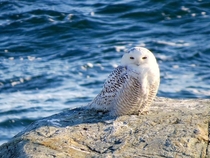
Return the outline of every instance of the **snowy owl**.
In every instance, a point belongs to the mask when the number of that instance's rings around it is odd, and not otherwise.
[[[155,97],[157,93],[160,81],[160,76],[159,67],[157,63],[156,59],[152,52],[145,48],[141,47],[134,47],[127,51],[123,56],[121,60],[121,65],[114,69],[114,70],[109,76],[105,82],[101,91],[93,100],[89,105],[90,108],[95,109],[99,111],[109,111],[112,116],[128,115],[135,114],[140,114],[146,111],[152,102]]]

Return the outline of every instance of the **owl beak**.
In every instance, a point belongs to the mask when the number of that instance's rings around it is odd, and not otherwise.
[[[140,63],[142,62],[138,60],[134,63],[138,66],[142,65]]]
[[[140,63],[136,63],[137,66],[140,66]]]

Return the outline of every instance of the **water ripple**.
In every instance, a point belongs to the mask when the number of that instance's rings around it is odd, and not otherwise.
[[[99,93],[104,81],[113,68],[120,64],[120,58],[127,49],[133,46],[144,46],[150,49],[156,55],[161,71],[161,83],[158,96],[177,98],[210,98],[210,77],[209,73],[210,49],[209,45],[210,37],[210,10],[209,12],[210,2],[204,1],[158,1],[152,0],[140,1],[130,0],[116,1],[111,3],[105,0],[81,1],[53,1],[49,0],[15,1],[8,1],[2,0],[0,3],[0,45],[0,104],[1,108],[0,113],[0,144],[6,141],[34,120],[57,113],[67,108],[73,108],[79,106],[85,106],[95,96]]]

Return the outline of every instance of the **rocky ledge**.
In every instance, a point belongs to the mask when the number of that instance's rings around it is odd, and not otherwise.
[[[138,157],[157,158],[162,157],[173,158],[177,157],[196,158],[210,158],[210,144],[209,140],[210,122],[210,100],[178,100],[162,98],[157,98],[151,107],[148,114],[139,116],[133,115],[129,116],[127,115],[119,117],[111,117],[105,114],[80,108],[69,110],[35,122],[29,126],[23,131],[17,135],[10,141],[0,146],[0,157],[3,158],[38,158],[45,158],[58,157],[65,158],[69,157],[73,158],[84,157]]]

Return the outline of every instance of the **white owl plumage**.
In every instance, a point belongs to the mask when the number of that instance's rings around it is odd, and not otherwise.
[[[121,65],[114,69],[114,70],[109,76],[105,82],[103,86],[102,90],[93,100],[89,105],[89,107],[100,111],[109,111],[111,115],[116,116],[124,115],[139,114],[147,110],[150,105],[155,97],[157,93],[160,81],[160,76],[159,67],[157,63],[156,59],[152,52],[145,48],[141,47],[134,47],[127,51],[123,56],[121,60]]]

